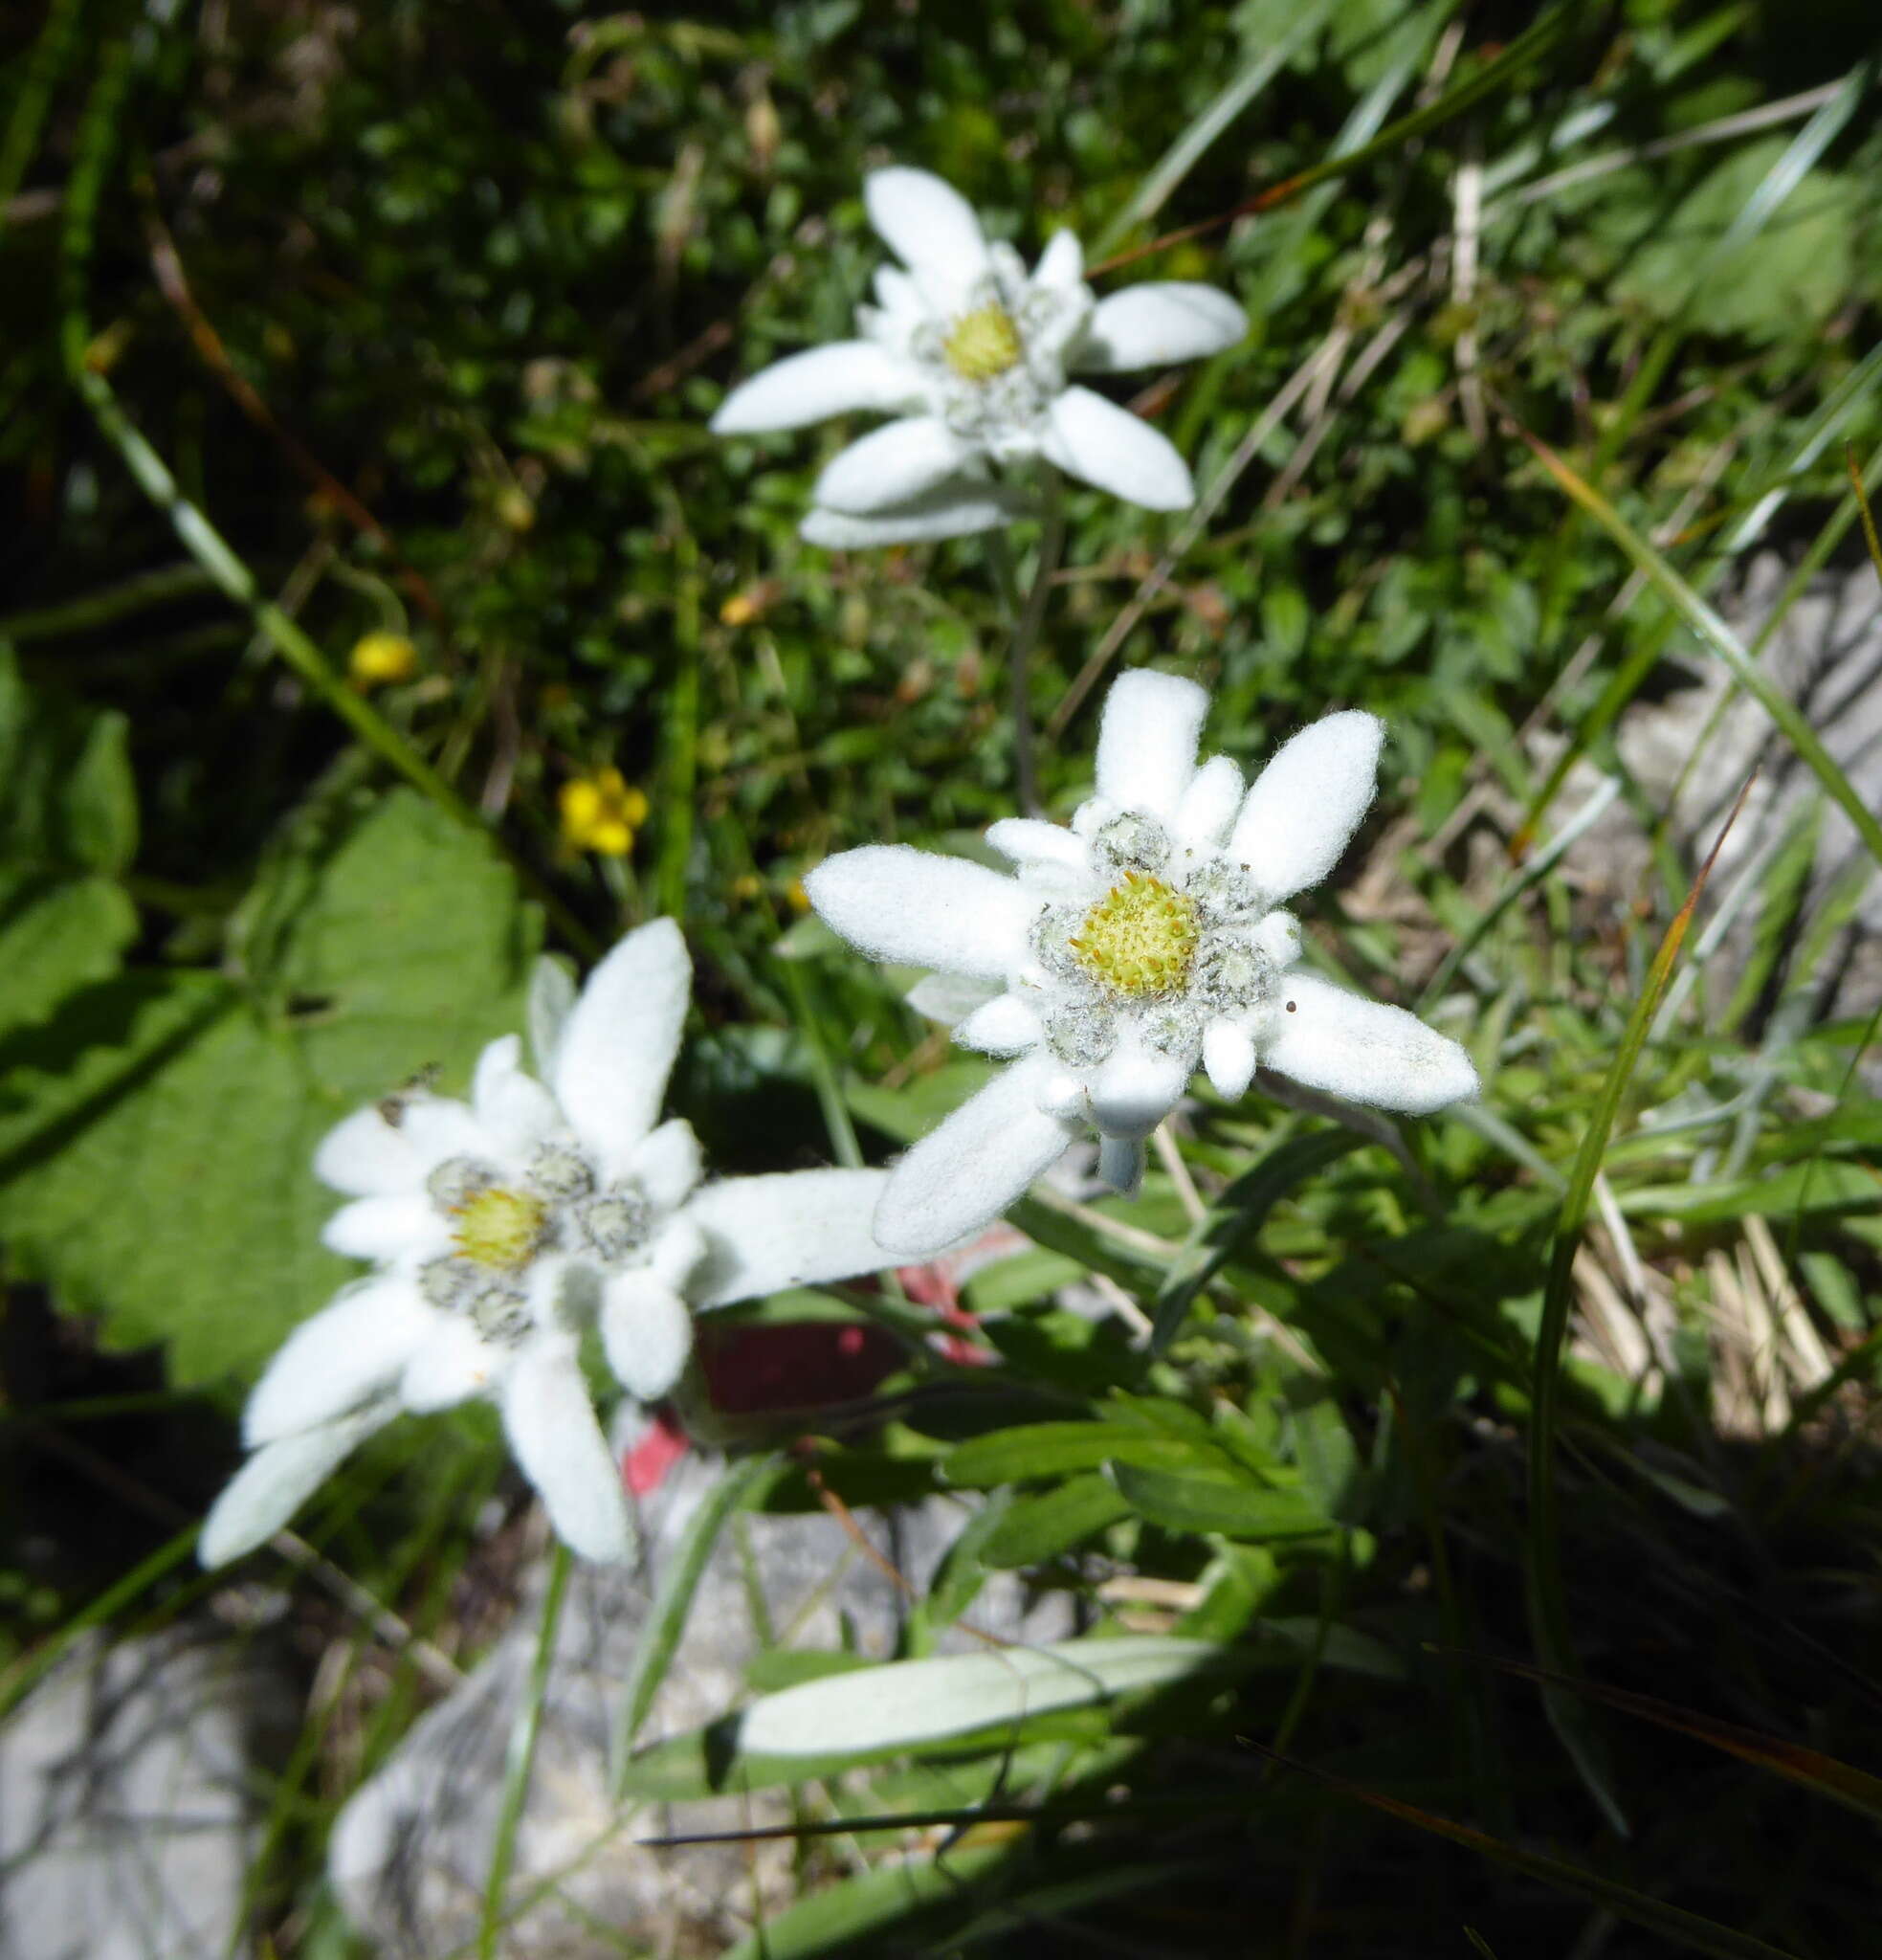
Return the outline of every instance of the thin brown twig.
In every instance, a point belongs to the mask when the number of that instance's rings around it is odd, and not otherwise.
[[[332,508],[388,555],[400,585],[434,624],[443,624],[443,610],[424,576],[401,558],[390,533],[359,498],[285,428],[261,395],[232,364],[221,336],[196,301],[173,237],[157,209],[147,182],[144,188],[144,223],[151,270],[160,292],[182,322],[198,355],[244,414],[274,440],[293,467]]]

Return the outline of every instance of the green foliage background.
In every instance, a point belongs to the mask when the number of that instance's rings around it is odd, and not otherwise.
[[[114,1591],[150,1547],[138,1506],[187,1520],[232,1459],[231,1414],[269,1350],[343,1279],[307,1160],[328,1123],[432,1064],[458,1087],[480,1042],[512,1025],[539,945],[586,957],[646,916],[679,915],[700,969],[695,1031],[675,1096],[728,1169],[890,1153],[974,1084],[879,975],[797,916],[795,880],[830,850],[893,837],[964,851],[1015,796],[1006,616],[985,542],[832,557],[795,539],[813,472],[854,429],[720,444],[704,425],[730,380],[849,328],[880,250],[862,220],[861,174],[890,158],[941,170],[1030,256],[1058,224],[1135,256],[1104,278],[1203,278],[1234,291],[1255,323],[1246,345],[1135,398],[1224,496],[1120,647],[1215,689],[1208,742],[1248,763],[1323,708],[1361,702],[1391,722],[1385,791],[1355,859],[1386,880],[1316,894],[1314,959],[1466,1039],[1488,1083],[1482,1114],[1364,1133],[1263,1100],[1200,1102],[1182,1146],[1203,1212],[1160,1169],[1136,1207],[1030,1202],[1016,1216],[1037,1244],[968,1286],[999,1371],[950,1370],[897,1309],[862,1292],[755,1309],[872,1317],[908,1341],[891,1419],[821,1439],[823,1480],[849,1500],[988,1490],[912,1626],[918,1655],[1001,1569],[1083,1593],[1122,1573],[1190,1587],[1158,1626],[1232,1646],[1248,1678],[830,1778],[802,1794],[806,1816],[1125,1793],[1122,1828],[1040,1829],[895,1892],[814,1849],[764,1950],[1603,1954],[1863,1951],[1873,1939],[1872,1820],[1765,1773],[1561,1689],[1546,1698],[1457,1650],[1529,1658],[1868,1766],[1879,1765],[1873,1366],[1882,1116],[1855,1067],[1871,1031],[1807,1014],[1871,869],[1827,891],[1809,880],[1816,813],[1761,874],[1749,964],[1640,1018],[1651,964],[1698,868],[1618,758],[1616,719],[1721,655],[1693,595],[1729,595],[1756,548],[1848,572],[1864,563],[1845,453],[1872,478],[1881,432],[1882,148],[1865,10],[1650,1],[1561,10],[1377,0],[950,9],[825,0],[659,17],[547,4],[137,9],[62,0],[9,42],[0,164],[0,459],[9,505],[0,663],[0,1237],[10,1291],[7,1700],[54,1659],[101,1600],[118,1626],[161,1623],[202,1595],[169,1564]],[[457,1589],[494,1564],[473,1520],[503,1459],[476,1418],[390,1437],[309,1513],[307,1536],[426,1636],[477,1647]],[[1080,490],[1030,684],[1042,723],[1183,526]],[[334,1738],[317,1723],[278,1780],[254,1898],[283,1950],[346,1950],[319,1875]],[[1764,1245],[1835,1370],[1730,1425],[1721,1316]],[[1640,890],[1593,894],[1525,855],[1576,755],[1614,775],[1656,848]],[[653,814],[628,861],[572,856],[557,835],[559,786],[609,764],[647,790]],[[1258,1757],[1247,1736],[1497,1840],[1456,1849]],[[1660,1343],[1647,1375],[1586,1338],[1586,1245]],[[353,1782],[396,1742],[423,1697],[405,1656],[344,1751]],[[345,679],[349,646],[382,627],[414,638],[415,676],[367,697]],[[1090,775],[1090,706],[1039,754],[1046,803],[1066,815]],[[1053,1301],[1092,1271],[1158,1325],[1154,1350]],[[639,1764],[643,1794],[701,1789],[714,1753],[693,1737]],[[1459,172],[1482,172],[1474,279],[1460,274]],[[1385,132],[1386,144],[1258,212],[1225,214]],[[1579,512],[1518,434],[1559,451],[1601,506]],[[87,1538],[100,1457],[132,1523]],[[1161,167],[1231,90],[1242,103],[1184,168]],[[801,1476],[751,1486],[773,1508],[818,1502]],[[1630,540],[1667,554],[1622,606]],[[765,1655],[754,1690],[825,1662]],[[1559,1409],[1543,1389],[1574,1306]],[[1567,745],[1552,775],[1522,729]]]

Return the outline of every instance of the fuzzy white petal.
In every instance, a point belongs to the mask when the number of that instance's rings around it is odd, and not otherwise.
[[[1042,1024],[1033,1007],[1011,992],[1005,993],[985,1004],[954,1029],[954,1038],[959,1045],[993,1056],[1012,1056],[1035,1045],[1043,1036]]]
[[[876,1272],[891,1261],[872,1232],[871,1219],[888,1179],[878,1170],[835,1169],[721,1180],[701,1189],[688,1204],[685,1214],[703,1232],[708,1249],[706,1260],[686,1286],[687,1297],[700,1307],[712,1307],[786,1289]]]
[[[1102,1136],[1134,1141],[1147,1136],[1180,1101],[1191,1073],[1189,1061],[1162,1054],[1137,1042],[1126,1040],[1101,1064],[1090,1085],[1091,1118]]]
[[[682,1297],[690,1297],[694,1278],[705,1264],[710,1251],[704,1232],[686,1209],[666,1220],[646,1251],[646,1270]]]
[[[978,217],[961,194],[933,173],[904,166],[873,170],[864,180],[864,203],[873,228],[905,264],[919,274],[936,276],[945,287],[963,287],[985,273],[988,263],[987,249]]]
[[[1177,841],[1182,845],[1216,847],[1227,837],[1242,805],[1244,786],[1240,771],[1231,758],[1217,754],[1197,769],[1178,807],[1174,828]]]
[[[1082,282],[1084,272],[1084,257],[1082,246],[1076,234],[1067,228],[1060,228],[1048,241],[1038,260],[1032,276],[1032,285],[1052,289],[1071,289]]]
[[[917,1013],[949,1027],[958,1024],[997,995],[1001,989],[996,981],[967,979],[954,974],[928,974],[915,984],[904,997],[907,1005]]]
[[[1169,440],[1144,421],[1086,388],[1073,386],[1052,400],[1043,454],[1059,468],[1131,503],[1156,510],[1172,511],[1186,508],[1194,500],[1194,485],[1187,466]]]
[[[412,1098],[406,1105],[398,1126],[428,1171],[448,1159],[462,1157],[480,1159],[490,1156],[493,1145],[467,1103],[452,1099],[423,1095]]]
[[[1253,943],[1278,968],[1289,968],[1299,958],[1302,946],[1302,935],[1298,921],[1285,909],[1277,909],[1265,914],[1250,936]]]
[[[1103,709],[1096,759],[1098,794],[1122,810],[1150,814],[1173,824],[1193,776],[1197,743],[1208,703],[1208,694],[1195,683],[1142,668],[1125,673],[1111,687]]]
[[[601,1150],[606,1172],[615,1175],[653,1126],[676,1052],[690,994],[691,963],[679,929],[671,919],[659,919],[624,937],[592,972],[565,1028],[557,1058],[554,1084],[557,1099],[580,1139]]]
[[[919,284],[909,273],[891,263],[877,268],[874,275],[873,284],[879,309],[898,328],[912,328],[927,322],[929,314]]]
[[[1033,503],[1020,490],[969,476],[952,477],[923,494],[864,516],[813,506],[800,526],[800,536],[808,543],[825,549],[867,549],[896,545],[943,540],[1005,527],[1031,514]]]
[[[385,1262],[422,1260],[445,1253],[451,1242],[450,1226],[425,1196],[410,1196],[360,1198],[342,1208],[327,1222],[321,1235],[323,1245],[343,1257]]]
[[[628,1163],[627,1172],[644,1191],[658,1212],[666,1213],[678,1206],[700,1180],[703,1170],[701,1147],[690,1125],[683,1119],[672,1119],[658,1125],[637,1146]]]
[[[643,1269],[610,1276],[604,1289],[599,1326],[609,1363],[627,1391],[641,1402],[653,1401],[666,1394],[683,1371],[693,1342],[692,1311],[673,1288]]]
[[[1056,1066],[1034,1057],[1011,1065],[915,1146],[893,1170],[875,1217],[877,1241],[900,1258],[931,1256],[982,1230],[1018,1198],[1061,1154],[1074,1134],[1066,1123],[1039,1108],[1039,1095],[1062,1074]]]
[[[943,857],[899,845],[876,845],[840,853],[816,867],[803,880],[817,913],[841,936],[878,961],[930,968],[969,977],[999,979],[1023,957],[1035,906],[1014,880],[968,859]]]
[[[479,1059],[473,1081],[472,1102],[478,1124],[506,1156],[524,1163],[531,1152],[559,1124],[561,1114],[551,1094],[520,1067],[521,1040],[512,1034],[488,1043]]]
[[[314,1174],[332,1189],[352,1196],[388,1195],[415,1190],[422,1185],[429,1166],[419,1158],[406,1133],[387,1123],[377,1105],[368,1105],[352,1113],[325,1134],[314,1157]]]
[[[1083,871],[1089,864],[1089,850],[1083,838],[1062,825],[1030,818],[1001,818],[989,826],[985,834],[986,841],[1009,860],[1022,864],[1046,861]]]
[[[520,1350],[502,1388],[501,1400],[505,1430],[518,1462],[542,1498],[555,1531],[574,1551],[599,1563],[621,1563],[632,1553],[634,1540],[619,1466],[605,1439],[579,1366],[573,1338],[558,1336],[533,1339]]]
[[[1037,1085],[1036,1103],[1040,1110],[1068,1124],[1081,1125],[1088,1120],[1090,1107],[1089,1090],[1083,1078],[1074,1071],[1061,1067],[1052,1067],[1044,1072]]]
[[[332,1303],[296,1328],[274,1356],[249,1398],[243,1417],[244,1440],[253,1449],[343,1415],[376,1392],[391,1387],[410,1358],[432,1331],[439,1316],[408,1282],[375,1278],[343,1291]]]
[[[1256,1066],[1256,1055],[1252,1041],[1244,1030],[1228,1021],[1214,1020],[1204,1030],[1203,1065],[1214,1089],[1227,1101],[1237,1101],[1246,1093]]]
[[[1349,710],[1316,721],[1288,741],[1261,771],[1250,791],[1230,838],[1229,853],[1244,863],[1269,899],[1282,899],[1321,881],[1339,860],[1373,799],[1384,725],[1375,715]]]
[[[1290,975],[1259,1042],[1263,1064],[1310,1087],[1351,1101],[1423,1115],[1476,1094],[1477,1075],[1466,1050],[1402,1009],[1365,999],[1307,974]]]
[[[225,1565],[271,1538],[356,1446],[398,1413],[388,1399],[343,1417],[272,1442],[254,1453],[212,1505],[199,1538],[198,1556],[205,1569]]]
[[[1075,365],[1088,371],[1118,371],[1191,361],[1220,352],[1240,341],[1248,330],[1247,314],[1229,295],[1207,285],[1185,282],[1148,282],[1124,288],[1097,302]]]
[[[934,415],[913,415],[889,423],[845,447],[821,472],[812,489],[812,502],[837,514],[872,517],[927,497],[956,477],[976,454],[975,447]]]
[[[789,430],[857,410],[899,411],[923,398],[919,371],[871,341],[857,340],[815,347],[779,361],[732,390],[711,419],[711,431],[721,435]]]
[[[400,1378],[398,1399],[413,1413],[428,1413],[455,1406],[474,1397],[494,1392],[508,1366],[510,1352],[479,1338],[469,1322],[454,1314],[440,1313],[428,1339],[413,1352]]]

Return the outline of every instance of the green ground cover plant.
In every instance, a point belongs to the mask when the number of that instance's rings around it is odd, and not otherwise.
[[[7,23],[0,104],[0,1711],[16,1707],[91,1631],[139,1634],[273,1587],[311,1694],[298,1739],[256,1771],[265,1823],[246,1899],[258,1952],[364,1955],[323,1876],[331,1818],[507,1617],[533,1499],[484,1407],[386,1429],[232,1579],[191,1563],[197,1526],[241,1457],[239,1411],[272,1353],[360,1268],[321,1245],[321,1137],[378,1098],[464,1092],[484,1044],[525,1024],[542,954],[570,976],[657,918],[684,930],[694,991],[669,1102],[728,1175],[888,1164],[993,1077],[811,909],[820,864],[882,842],[998,865],[985,831],[1025,810],[1063,824],[1088,792],[1106,688],[1143,668],[1209,689],[1206,742],[1247,772],[1322,714],[1358,707],[1385,724],[1379,795],[1335,878],[1303,900],[1304,969],[1406,1009],[1469,1052],[1481,1097],[1406,1119],[1258,1079],[1233,1102],[1201,1077],[1154,1137],[1137,1196],[1045,1181],[1006,1213],[1025,1236],[965,1282],[973,1357],[897,1281],[841,1281],[719,1309],[725,1325],[838,1319],[892,1342],[896,1365],[860,1408],[717,1428],[726,1467],[673,1553],[616,1721],[618,1828],[655,1838],[661,1803],[729,1788],[791,1793],[793,1896],[758,1913],[739,1953],[1843,1955],[1870,1949],[1882,1793],[1876,994],[1851,991],[1882,828],[1857,761],[1773,662],[1783,626],[1827,579],[1882,609],[1868,499],[1882,475],[1882,162],[1874,23],[1858,7],[1656,1],[1534,8],[1381,0],[949,9],[818,0],[663,14],[408,0],[379,9],[62,0]],[[1070,229],[1100,296],[1179,279],[1230,294],[1251,323],[1235,345],[1102,384],[1187,462],[1195,502],[1152,512],[1070,478],[1009,525],[961,538],[835,551],[799,537],[822,470],[871,419],[721,436],[709,426],[735,383],[852,330],[883,256],[862,187],[885,164],[937,172],[1028,258]],[[972,1498],[895,1656],[775,1648],[753,1666],[744,1716],[643,1744],[708,1555],[747,1515],[919,1501]],[[1727,700],[1758,705],[1762,776],[1697,828],[1622,752],[1636,719],[1710,677],[1722,692],[1685,771],[1724,754]],[[1056,1649],[958,1648],[991,1573],[1076,1596],[1083,1632]],[[545,1661],[523,1699],[476,1946],[505,1945]],[[1712,855],[1783,768],[1799,791],[1750,856]],[[1638,849],[1591,869],[1585,844],[1621,818]],[[1776,606],[1740,603],[1775,553]],[[566,1552],[532,1610],[562,1611]]]

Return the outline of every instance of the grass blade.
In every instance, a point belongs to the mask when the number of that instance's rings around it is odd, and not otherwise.
[[[1534,1364],[1535,1383],[1529,1463],[1528,1588],[1533,1635],[1544,1661],[1565,1675],[1574,1673],[1561,1582],[1554,1473],[1554,1443],[1561,1391],[1561,1359],[1572,1297],[1574,1260],[1611,1129],[1718,852],[1750,790],[1749,780],[1659,947],[1588,1120],[1561,1207],[1546,1283]],[[1610,1817],[1626,1828],[1591,1756],[1591,1734],[1577,1717],[1581,1705],[1551,1690],[1544,1699],[1552,1722]]]
[[[1318,0],[1302,9],[1285,34],[1253,56],[1179,136],[1141,181],[1128,204],[1105,227],[1092,247],[1092,257],[1102,258],[1137,224],[1155,215],[1208,148],[1261,94],[1288,63],[1303,41],[1318,31],[1331,10],[1329,0]]]
[[[500,1808],[484,1892],[477,1946],[478,1960],[495,1960],[504,1918],[503,1904],[524,1803],[526,1798],[557,1641],[557,1634],[572,1566],[571,1551],[558,1539],[553,1548],[526,1693],[515,1717],[509,1741]]]
[[[1542,440],[1517,426],[1516,431],[1568,498],[1595,520],[1702,640],[1715,652],[1738,683],[1760,704],[1840,809],[1844,811],[1872,855],[1882,863],[1882,828],[1803,714],[1754,661],[1736,634],[1646,539],[1639,535],[1612,504]]]
[[[1540,1853],[1526,1850],[1473,1828],[1337,1777],[1243,1737],[1245,1744],[1270,1760],[1304,1775],[1349,1800],[1477,1853],[1498,1864],[1568,1891],[1581,1893],[1619,1916],[1656,1932],[1692,1950],[1716,1956],[1716,1960],[1796,1960],[1794,1956],[1751,1935],[1662,1902],[1597,1873]]]
[[[1321,184],[1340,178],[1442,125],[1491,93],[1554,45],[1580,16],[1578,11],[1563,4],[1546,10],[1527,30],[1445,95],[1393,122],[1371,140],[1349,150],[1339,151],[1217,215],[1165,234],[1092,267],[1093,273],[1114,269],[1227,225],[1242,215],[1266,212]]]
[[[1559,1686],[1719,1749],[1873,1818],[1882,1819],[1882,1779],[1815,1749],[1698,1713],[1651,1697],[1560,1674],[1514,1659],[1459,1650],[1457,1656],[1546,1687]]]
[[[612,1759],[615,1801],[622,1797],[619,1787],[630,1753],[676,1651],[700,1580],[725,1522],[737,1511],[757,1503],[786,1467],[776,1456],[748,1459],[730,1467],[692,1515],[662,1578],[622,1694],[615,1721]]]

